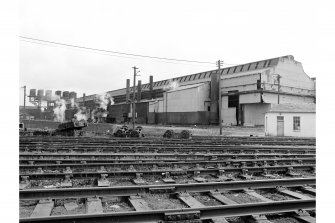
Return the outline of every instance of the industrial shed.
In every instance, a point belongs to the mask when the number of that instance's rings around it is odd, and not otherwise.
[[[135,88],[135,98],[138,105],[137,118],[137,123],[164,124],[219,124],[219,101],[221,96],[221,122],[225,125],[264,126],[264,116],[274,105],[286,103],[303,104],[315,103],[315,79],[309,77],[304,71],[301,63],[295,60],[293,56],[289,55],[224,68],[208,71],[154,82],[151,75],[148,83],[142,84],[140,80]],[[107,92],[113,97],[114,103],[109,110],[106,122],[122,122],[129,120],[134,89],[129,85],[131,80],[127,79],[125,88],[115,90]],[[89,108],[96,95],[91,95],[77,98],[76,102]],[[177,87],[171,88],[171,83],[176,84]]]
[[[237,66],[235,72],[230,74],[228,70],[221,78],[222,110],[222,123],[229,125],[264,125],[264,114],[275,104],[290,103],[303,104],[315,102],[315,81],[309,77],[304,71],[301,63],[294,60],[293,56],[285,56],[287,57],[276,58],[269,61],[261,61],[253,64]],[[252,71],[244,71],[245,67],[250,67],[260,68]],[[274,63],[274,66],[267,67],[266,63]],[[236,72],[236,70],[241,72]]]
[[[283,136],[306,137],[316,137],[316,115],[315,104],[279,104],[273,106],[265,115],[265,136]]]
[[[210,106],[210,83],[200,83],[198,84],[193,84],[181,86],[174,89],[166,91],[161,99],[149,102],[149,123],[152,124],[158,123],[181,124],[209,124]]]

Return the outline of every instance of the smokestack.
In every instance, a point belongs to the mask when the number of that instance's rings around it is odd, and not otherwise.
[[[211,79],[210,100],[211,98],[210,107],[210,120],[211,124],[218,124],[219,122],[219,106],[218,102],[219,96],[219,75],[215,70],[213,73],[212,71]]]
[[[45,90],[42,89],[38,90],[37,95],[40,99],[41,98],[44,96],[44,91]]]
[[[36,96],[36,89],[30,89],[30,96]]]
[[[137,91],[138,89],[137,97],[137,101],[140,102],[141,98],[141,80],[138,80],[138,84]]]
[[[130,79],[127,79],[126,82],[126,103],[129,103],[130,93]]]
[[[58,90],[59,91],[55,91],[55,95],[59,96],[60,98],[61,96],[61,94],[62,92]]]
[[[73,91],[69,93],[69,96],[72,100],[72,98],[76,99],[77,97],[77,93]]]
[[[47,100],[51,100],[52,94],[52,90],[46,90],[45,95]]]
[[[63,91],[63,97],[64,99],[68,99],[69,97],[69,91]]]
[[[83,107],[85,107],[85,99],[86,95],[87,94],[83,93]]]
[[[151,74],[149,77],[149,89],[151,100],[153,97],[153,77]]]

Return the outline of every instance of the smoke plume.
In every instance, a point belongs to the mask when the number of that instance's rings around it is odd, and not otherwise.
[[[107,106],[110,104],[114,104],[114,103],[113,99],[110,94],[106,92],[106,93],[96,95],[96,100],[97,100],[99,104],[99,108],[106,110],[107,110]]]
[[[169,84],[163,88],[165,91],[173,90],[179,87],[179,83],[180,82],[176,81],[169,80]]]
[[[65,100],[60,98],[59,96],[55,95],[54,97],[56,105],[54,109],[53,108],[54,116],[55,116],[54,119],[55,121],[64,122],[65,120],[66,101]]]

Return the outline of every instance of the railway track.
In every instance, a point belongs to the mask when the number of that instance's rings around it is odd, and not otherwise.
[[[99,138],[41,137],[20,137],[20,176],[20,209],[23,213],[19,222],[189,222],[229,222],[236,222],[230,219],[235,217],[246,219],[246,222],[258,222],[267,223],[281,213],[293,219],[303,219],[308,222],[315,222],[315,139],[244,137],[203,138],[194,136],[191,140],[169,139],[121,139]],[[72,206],[80,208],[69,209],[69,199]]]
[[[41,200],[36,205],[30,217],[20,218],[20,222],[176,222],[186,220],[193,222],[215,221],[219,218],[224,221],[225,217],[242,216],[249,218],[267,218],[259,214],[288,213],[297,218],[307,218],[312,222],[314,218],[308,215],[306,211],[302,212],[301,210],[315,210],[315,189],[310,186],[315,186],[315,178],[297,178],[295,179],[288,179],[245,181],[189,184],[128,186],[118,187],[90,188],[76,189],[72,188],[56,190],[52,189],[26,190],[20,191],[20,201]],[[63,203],[56,201],[60,199],[71,199],[84,200],[83,205],[86,206],[85,210],[80,214],[56,216],[37,216],[35,209],[48,209],[50,214],[55,207],[55,203]],[[113,211],[108,210],[108,201],[114,202],[114,207],[118,204],[126,202],[131,208],[131,211]],[[155,206],[149,205],[147,201],[158,196],[166,201],[160,201],[162,205]],[[275,195],[273,200],[268,197],[272,193],[282,194],[279,200]],[[170,209],[171,205],[168,204],[175,204],[177,208]],[[240,198],[234,198],[238,194]],[[204,200],[205,196],[209,199]],[[168,196],[161,196],[168,194]]]
[[[141,139],[126,138],[122,139],[118,138],[98,138],[94,140],[91,138],[87,138],[83,137],[78,139],[65,138],[53,137],[22,137],[20,143],[24,144],[31,143],[39,144],[44,143],[51,143],[55,144],[60,143],[88,143],[92,145],[95,144],[111,144],[109,143],[118,144],[129,144],[133,143],[140,144],[171,144],[194,144],[199,145],[203,144],[222,145],[226,144],[235,145],[262,144],[260,145],[308,145],[315,146],[315,138],[309,138],[305,139],[297,138],[282,138],[260,137],[228,137],[208,138],[204,139],[203,137],[198,138],[196,137],[188,140],[182,139],[147,139],[139,138]]]
[[[80,146],[76,145],[42,146],[31,145],[27,146],[20,146],[20,153],[29,152],[34,152],[38,153],[47,152],[67,152],[76,153],[99,152],[111,153],[128,152],[138,153],[136,152],[148,153],[152,152],[159,153],[188,153],[192,152],[207,153],[271,153],[279,152],[278,153],[315,153],[315,147],[280,146],[226,146],[228,145],[222,146],[205,145],[197,146],[175,146],[171,145],[157,146],[153,145],[141,146],[136,145],[124,146],[110,146],[82,145]]]

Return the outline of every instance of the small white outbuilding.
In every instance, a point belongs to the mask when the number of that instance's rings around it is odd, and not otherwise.
[[[277,104],[272,107],[265,115],[265,136],[282,136],[305,137],[316,137],[316,108],[315,104]]]

